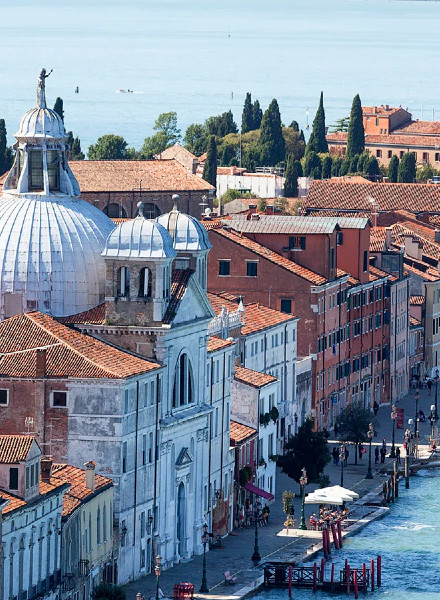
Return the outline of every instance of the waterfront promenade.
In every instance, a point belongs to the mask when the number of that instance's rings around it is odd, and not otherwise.
[[[224,547],[207,552],[207,576],[210,594],[199,594],[198,590],[201,585],[203,557],[198,556],[163,572],[160,579],[160,586],[166,597],[172,597],[174,583],[187,582],[194,583],[198,598],[217,598],[225,600],[262,574],[261,568],[254,566],[251,560],[254,544],[254,528],[235,530],[222,542]],[[277,557],[286,560],[294,556],[299,558],[313,542],[316,536],[315,532],[297,532],[295,537],[277,536],[283,528],[285,517],[282,511],[281,495],[284,490],[290,490],[299,494],[299,485],[278,470],[277,479],[276,499],[271,506],[270,521],[268,525],[259,528],[259,549],[263,562]],[[368,466],[368,453],[354,466],[354,446],[350,446],[350,453],[348,465],[344,470],[344,486],[357,491],[361,496],[381,484],[383,477],[376,469],[382,465],[375,465],[373,452],[373,480],[365,479]],[[381,445],[383,437],[387,440],[388,455],[391,448],[392,426],[390,405],[380,408],[377,417],[376,435],[372,445]],[[156,579],[154,575],[149,575],[125,586],[128,600],[133,600],[139,591],[147,599],[155,596]],[[415,419],[414,389],[396,405],[404,410],[404,420],[405,428],[409,417]],[[422,452],[427,453],[428,437],[430,433],[430,422],[419,423],[419,439]],[[434,403],[434,389],[430,398],[427,390],[421,390],[419,406],[427,416],[430,411],[430,405]],[[324,472],[329,476],[331,484],[340,484],[341,468],[330,463]],[[225,586],[223,574],[227,570],[237,578],[235,585]],[[295,498],[295,526],[297,526],[301,508],[300,497]],[[396,429],[396,444],[402,446],[404,430]],[[316,505],[306,506],[306,518],[317,509]],[[308,485],[305,491],[310,492],[316,489],[317,485]],[[335,444],[330,435],[330,451]],[[387,456],[386,463],[393,462]]]

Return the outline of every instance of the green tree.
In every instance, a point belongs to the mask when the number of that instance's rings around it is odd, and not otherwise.
[[[85,155],[82,151],[79,137],[76,137],[73,142],[71,148],[71,152],[70,154],[71,160],[83,160],[85,159]]]
[[[213,186],[216,187],[217,167],[217,150],[216,139],[214,135],[211,135],[209,141],[207,153],[207,157],[205,161],[203,173],[203,179],[208,182]]]
[[[341,164],[340,166],[339,173],[340,176],[344,176],[348,174],[350,171],[350,160],[346,158]]]
[[[308,479],[311,482],[318,482],[325,466],[330,460],[330,454],[327,440],[323,432],[319,432],[313,431],[314,424],[313,419],[309,418],[300,426],[296,435],[290,437],[289,441],[287,442],[285,455],[279,458],[278,464],[287,475],[299,483],[302,468],[306,468]]]
[[[350,442],[355,444],[355,464],[357,464],[358,450],[358,445],[367,441],[367,432],[369,428],[369,423],[371,422],[375,423],[374,417],[370,410],[364,409],[359,403],[353,403],[346,406],[337,418],[336,421],[338,428],[338,437],[341,442]]]
[[[241,133],[243,134],[254,129],[253,111],[251,97],[251,92],[247,92],[245,100],[242,114],[242,118]]]
[[[331,156],[327,155],[325,156],[324,156],[321,162],[322,162],[322,169],[321,178],[324,179],[330,179],[331,177],[332,164],[332,160]]]
[[[88,151],[88,156],[89,160],[118,160],[125,159],[127,154],[127,143],[124,138],[118,135],[111,134],[107,134],[100,137],[95,144],[90,145]]]
[[[323,92],[321,92],[319,105],[312,126],[312,130],[306,149],[306,154],[311,152],[320,153],[328,153],[328,146],[326,138],[325,119],[325,113],[323,101]]]
[[[145,159],[151,159],[156,155],[161,153],[168,147],[178,142],[181,138],[181,133],[177,126],[177,113],[172,111],[167,113],[161,113],[157,118],[155,122],[154,129],[157,132],[152,136],[145,138],[143,145],[140,152],[141,157]]]
[[[255,172],[256,168],[260,162],[260,148],[258,142],[253,142],[248,145],[246,149],[242,153],[242,166],[246,169],[251,172]]]
[[[97,586],[93,588],[92,595],[92,600],[126,600],[126,594],[122,586],[110,584],[111,583],[102,583]]]
[[[7,136],[5,121],[4,119],[0,119],[0,175],[6,172],[10,167],[10,160],[8,159]]]
[[[223,148],[220,161],[220,165],[223,166],[229,166],[231,163],[236,157],[236,151],[233,145],[228,145]]]
[[[359,168],[358,166],[359,162],[359,154],[358,156],[357,154],[350,158],[350,173],[354,174],[358,172]]]
[[[294,131],[299,133],[299,131],[300,131],[298,122],[295,120],[294,119],[290,125],[290,128]]]
[[[425,164],[417,170],[416,177],[417,182],[422,183],[427,183],[434,175],[438,175],[440,173],[430,165],[429,164]]]
[[[258,100],[255,100],[252,107],[253,121],[253,129],[259,129],[261,125],[263,114],[260,104]]]
[[[294,167],[295,161],[290,153],[287,157],[285,174],[284,191],[284,197],[296,197],[298,190],[297,174]]]
[[[213,116],[208,118],[205,123],[205,127],[208,135],[213,135],[217,137],[221,138],[231,133],[238,133],[238,129],[236,123],[234,122],[233,115],[231,110],[230,110],[218,116]]]
[[[342,158],[338,156],[332,158],[332,168],[331,173],[332,177],[338,177],[340,174],[341,166],[343,162]]]
[[[292,128],[288,127],[282,127],[283,136],[285,141],[286,152],[286,156],[290,154],[293,156],[294,160],[300,160],[304,156],[305,150],[305,143],[301,136],[301,132],[296,131]]]
[[[62,98],[58,97],[57,97],[55,102],[53,110],[58,114],[63,122],[64,122],[64,117],[63,102]]]
[[[366,167],[370,156],[366,151],[359,156],[357,166],[357,170],[362,173],[365,172]]]
[[[197,157],[201,156],[207,150],[208,138],[205,125],[195,123],[188,126],[183,141],[186,149],[192,153]]]
[[[304,176],[308,177],[312,177],[319,179],[321,178],[321,174],[322,170],[321,160],[318,154],[314,152],[309,152],[311,153],[306,154],[304,161],[303,170]],[[319,170],[319,176],[315,177],[315,175]]]
[[[366,165],[364,168],[366,173],[370,179],[374,181],[378,180],[382,177],[382,173],[379,166],[378,162],[375,156],[370,156]]]
[[[347,136],[347,144],[346,157],[351,159],[355,155],[359,155],[363,153],[365,148],[365,135],[363,123],[362,108],[359,93],[354,97],[351,110]]]
[[[400,161],[398,168],[398,177],[397,181],[400,183],[414,183],[416,176],[416,165],[415,154],[412,152],[408,152],[403,155]]]
[[[393,155],[389,163],[388,168],[388,181],[392,183],[396,183],[398,178],[399,158],[395,155]]]
[[[260,158],[262,164],[268,166],[274,166],[285,160],[286,146],[282,130],[281,119],[277,99],[273,99],[265,112],[261,123],[259,145],[261,157]]]
[[[344,117],[344,118],[337,120],[335,124],[331,126],[332,128],[332,132],[347,132],[348,130],[349,123],[350,119],[350,117]]]

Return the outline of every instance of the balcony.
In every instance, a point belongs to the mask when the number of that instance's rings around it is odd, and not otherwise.
[[[228,337],[230,329],[234,329],[244,324],[244,310],[237,309],[237,310],[230,312],[226,307],[222,307],[222,312],[211,321],[208,326],[208,335],[221,335],[224,337]]]
[[[84,576],[85,577],[89,575],[90,571],[89,560],[85,559],[81,559],[79,562],[78,568],[80,576]]]
[[[75,577],[73,573],[65,573],[63,578],[62,581],[62,591],[64,592],[68,592],[74,589],[75,587]]]

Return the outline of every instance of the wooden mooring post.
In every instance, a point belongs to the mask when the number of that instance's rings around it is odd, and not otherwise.
[[[406,489],[409,489],[410,485],[409,484],[409,457],[406,453],[404,466],[405,470],[405,485]]]
[[[377,587],[381,587],[381,557],[379,554],[377,557]]]

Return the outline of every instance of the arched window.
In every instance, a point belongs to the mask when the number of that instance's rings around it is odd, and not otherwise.
[[[152,288],[151,273],[150,269],[145,267],[141,269],[139,277],[139,297],[151,298],[152,292]]]
[[[100,545],[101,541],[101,516],[100,507],[98,507],[97,514],[96,528],[97,532],[97,545]]]
[[[127,218],[127,214],[124,208],[120,205],[116,203],[110,203],[104,207],[103,212],[110,218]]]
[[[144,218],[149,219],[154,219],[161,215],[161,212],[159,208],[153,203],[143,202],[143,209],[142,211]],[[139,208],[136,212],[136,217],[139,213]]]
[[[118,272],[117,283],[117,295],[121,297],[128,297],[130,292],[130,272],[128,267],[122,266],[124,267],[119,268]]]
[[[59,191],[60,171],[60,160],[59,153],[55,150],[47,150],[47,166],[49,183],[49,187],[50,191]]]
[[[188,356],[186,353],[182,353],[177,362],[175,373],[173,391],[173,407],[177,408],[193,402],[193,377],[191,364]]]
[[[29,190],[43,190],[43,155],[42,150],[31,150],[29,153]]]

